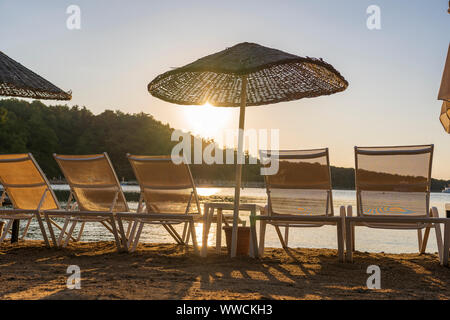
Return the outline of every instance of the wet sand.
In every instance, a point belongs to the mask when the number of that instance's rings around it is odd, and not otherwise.
[[[225,255],[225,247],[222,255],[218,255],[211,249],[207,258],[199,258],[190,250],[187,254],[183,247],[170,244],[140,244],[136,253],[117,253],[113,242],[81,243],[71,244],[65,249],[47,249],[41,241],[27,241],[14,245],[3,243],[0,248],[0,299],[450,299],[450,268],[440,267],[437,254],[393,254],[356,252],[354,256],[355,263],[338,263],[336,250],[322,249],[291,249],[288,255],[284,250],[267,248],[263,259],[240,258],[230,259]],[[66,288],[67,275],[66,270],[69,265],[78,265],[81,269],[81,290],[70,290]],[[381,269],[381,290],[371,290],[366,287],[367,275],[366,270],[369,265],[378,265]]]

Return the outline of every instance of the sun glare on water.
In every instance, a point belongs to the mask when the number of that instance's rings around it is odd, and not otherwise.
[[[222,138],[225,134],[224,130],[228,128],[233,128],[231,124],[232,112],[231,108],[216,107],[212,106],[208,103],[201,106],[187,106],[183,108],[183,113],[184,119],[188,125],[187,129],[196,135],[206,138],[212,138],[221,145],[223,139]]]
[[[217,188],[197,188],[197,194],[200,196],[210,196],[214,195],[219,192],[219,189]]]

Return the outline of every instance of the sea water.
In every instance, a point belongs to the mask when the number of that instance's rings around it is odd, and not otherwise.
[[[418,239],[416,230],[387,230],[362,227],[356,227],[356,251],[396,253],[413,253],[418,252]],[[324,248],[337,249],[337,235],[335,226],[324,226],[319,228],[290,228],[289,233],[289,247],[318,248]],[[162,226],[152,225],[146,225],[140,239],[141,242],[162,243],[174,243],[173,239]],[[197,188],[203,202],[208,201],[232,201],[234,194],[234,188]],[[87,223],[84,229],[82,241],[114,240],[113,236],[99,223]],[[355,190],[333,190],[334,214],[339,215],[340,206],[355,206]],[[241,192],[241,202],[265,205],[267,200],[265,189],[259,188],[244,188]],[[431,206],[437,207],[441,217],[445,217],[445,204],[450,202],[450,194],[442,193],[431,193]],[[281,247],[278,237],[273,226],[267,225],[265,247]],[[42,239],[37,223],[33,219],[27,238],[36,239]],[[433,253],[437,251],[436,240],[433,228],[428,243],[427,252]],[[214,246],[216,242],[216,227],[212,225],[208,239],[208,245]],[[128,185],[123,186],[124,192],[139,192],[139,186]],[[201,244],[202,230],[202,224],[197,224],[196,229],[198,243]],[[250,213],[244,212],[240,216],[249,226],[248,218]],[[62,185],[54,185],[53,189],[68,190],[68,186]],[[138,202],[129,202],[130,209],[135,210]],[[181,233],[182,225],[174,227]],[[223,241],[222,245],[225,245],[225,237],[222,236]],[[26,223],[21,222],[21,229]]]

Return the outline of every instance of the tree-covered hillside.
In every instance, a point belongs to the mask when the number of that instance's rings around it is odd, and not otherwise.
[[[49,179],[59,178],[61,174],[52,154],[92,154],[104,152],[108,153],[120,179],[135,180],[134,176],[126,157],[126,153],[153,155],[169,155],[176,142],[170,140],[173,130],[168,124],[164,124],[145,113],[129,114],[118,111],[107,110],[97,116],[84,107],[70,107],[62,105],[47,106],[38,101],[29,102],[15,99],[0,100],[0,153],[32,153]],[[200,182],[229,181],[234,181],[234,165],[203,165],[192,165],[193,177]],[[354,189],[354,170],[350,168],[344,168],[332,167],[333,187],[337,189]],[[243,169],[243,181],[263,184],[263,179],[259,173],[259,165],[245,165]],[[448,181],[433,179],[432,187],[433,191],[439,191],[445,187]],[[202,140],[204,147],[209,141]],[[190,139],[200,139],[194,137]]]

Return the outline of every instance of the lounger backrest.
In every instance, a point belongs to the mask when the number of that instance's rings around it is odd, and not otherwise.
[[[61,169],[68,183],[81,211],[98,211],[107,212],[112,210],[114,212],[124,212],[128,211],[128,206],[119,182],[107,153],[102,154],[88,155],[53,155]]]
[[[433,145],[421,145],[415,146],[373,147],[355,147],[355,181],[357,197],[357,209],[358,215],[421,216],[429,216],[429,200],[431,184],[431,173],[433,150]]]
[[[8,155],[0,155],[0,182],[6,192],[12,203],[14,208],[25,210],[34,210],[38,209],[45,210],[59,209],[59,205],[47,179],[35,160],[31,154],[10,154]]]
[[[278,150],[260,151],[260,156],[263,163],[271,157],[278,155],[278,162],[279,168],[277,173],[272,175],[266,175],[265,179],[269,205],[269,214],[275,215],[280,214],[321,215],[334,215],[333,210],[331,176],[329,162],[329,155],[327,147],[322,149],[304,150]],[[268,162],[264,166],[269,168],[272,164]]]
[[[148,213],[173,213],[177,214],[188,213],[200,213],[200,207],[196,189],[189,166],[184,161],[179,164],[175,164],[170,156],[151,156],[133,155],[127,154],[128,158],[139,183],[143,197]]]

